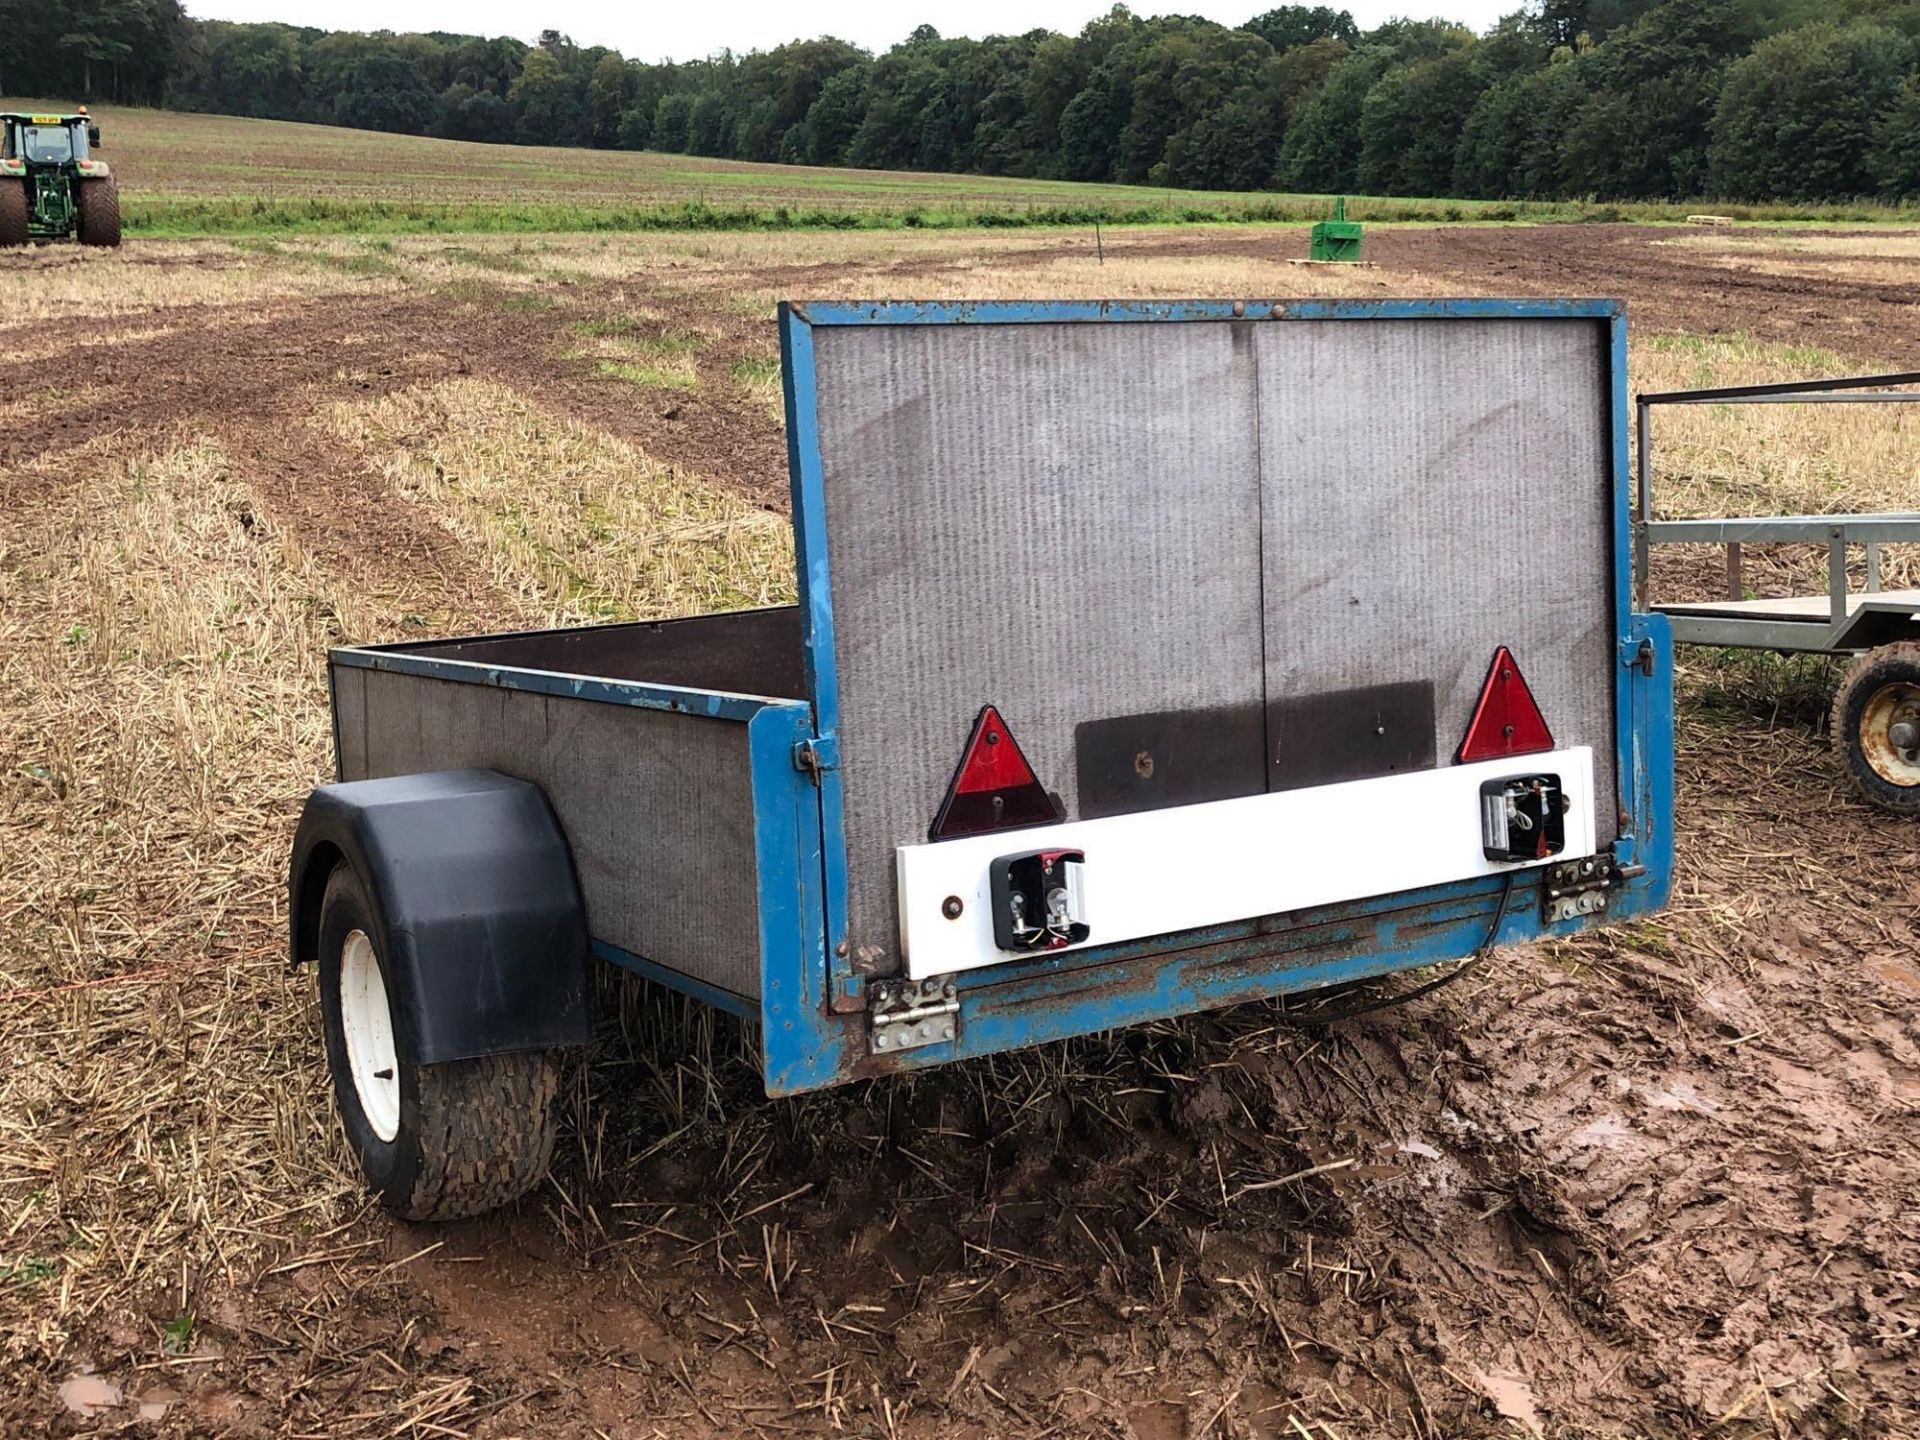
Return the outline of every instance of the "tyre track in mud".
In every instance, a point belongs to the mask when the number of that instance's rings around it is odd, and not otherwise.
[[[511,385],[532,401],[634,443],[660,461],[680,465],[771,508],[785,509],[785,443],[778,425],[739,403],[740,389],[726,377],[729,362],[761,353],[754,332],[771,336],[769,323],[732,317],[702,361],[701,387],[695,392],[657,392],[598,376],[586,362],[566,359],[570,322],[617,312],[627,289],[609,286],[588,305],[555,306],[550,310],[511,310],[507,291],[485,304],[432,295],[331,297],[277,303],[264,315],[239,306],[199,306],[145,311],[108,321],[55,320],[32,327],[35,359],[0,361],[0,383],[11,400],[98,391],[97,407],[51,404],[33,426],[0,430],[0,464],[18,463],[101,431],[162,426],[177,419],[201,424],[273,422],[297,407],[304,392],[318,391],[322,400],[381,393],[452,375],[476,374]],[[647,296],[632,302],[651,310],[712,321],[713,313],[690,302]],[[115,334],[140,334],[160,326],[167,332],[112,344]],[[41,356],[54,348],[64,351],[56,364]]]
[[[1458,1111],[1449,1072],[1461,1063],[1452,1024],[1500,1003],[1492,988],[1435,1013],[1410,1012],[1317,1035],[1279,1026],[1265,1006],[793,1102],[754,1101],[751,1075],[732,1073],[722,1088],[729,1123],[684,1132],[669,1160],[649,1156],[665,1123],[601,1128],[598,1182],[563,1159],[558,1180],[579,1230],[607,1235],[602,1259],[558,1278],[548,1263],[440,1270],[425,1285],[480,1348],[548,1366],[579,1350],[581,1326],[605,1354],[677,1355],[705,1378],[701,1399],[719,1415],[806,1404],[819,1375],[833,1372],[871,1424],[890,1406],[909,1417],[900,1434],[998,1433],[1153,1434],[1152,1415],[1168,1409],[1188,1428],[1219,1407],[1233,1434],[1274,1434],[1289,1412],[1399,1434],[1421,1406],[1432,1434],[1505,1434],[1500,1407],[1565,1421],[1656,1412],[1635,1365],[1639,1335],[1612,1293],[1606,1251],[1540,1163],[1500,1131],[1511,1119],[1493,1102]],[[548,1211],[479,1222],[457,1247],[497,1255],[540,1255],[555,1221]],[[759,1228],[731,1223],[714,1194],[743,1150],[767,1172],[732,1210],[777,1202]],[[602,1041],[596,1114],[645,1115],[646,1094],[621,1076],[618,1043]],[[642,1382],[595,1381],[600,1409],[658,1402]],[[738,1348],[767,1357],[764,1368],[727,1363]]]
[[[1920,288],[1893,275],[1884,279],[1832,274],[1776,274],[1745,263],[1751,252],[1712,248],[1733,238],[1755,243],[1774,233],[1760,227],[1724,228],[1583,223],[1503,227],[1371,228],[1365,239],[1365,258],[1390,284],[1393,274],[1419,275],[1425,287],[1438,279],[1444,292],[1475,296],[1622,298],[1634,333],[1749,334],[1766,341],[1831,348],[1849,356],[1920,368]],[[1106,250],[1126,259],[1220,256],[1270,262],[1275,269],[1270,294],[1285,298],[1306,248],[1305,227],[1249,227],[1185,232],[1134,231],[1106,237]],[[840,266],[807,265],[763,268],[758,280],[804,296],[831,293]],[[915,278],[964,276],[965,265],[917,258],[880,266],[888,293],[909,293]],[[1084,241],[1029,247],[1019,250],[1020,263],[1086,259]],[[1763,258],[1819,270],[1837,269],[1842,258],[1798,253]],[[1847,233],[1911,238],[1914,232],[1881,229]],[[1799,237],[1836,233],[1795,228],[1777,233]],[[1855,264],[1877,257],[1847,256]]]
[[[1529,296],[1597,296],[1625,298],[1633,330],[1710,335],[1741,333],[1779,343],[1815,346],[1907,367],[1920,353],[1920,289],[1900,281],[1769,273],[1743,264],[1743,254],[1679,243],[1684,240],[1725,241],[1725,229],[1579,225],[1529,229],[1384,230],[1368,236],[1368,256],[1387,271],[1410,270],[1442,278],[1478,294],[1511,293]]]
[[[445,368],[426,357],[405,358],[358,341],[359,322],[375,320],[376,302],[322,300],[279,306],[266,315],[237,315],[232,307],[194,307],[129,316],[106,325],[58,321],[36,329],[36,342],[69,346],[56,370],[43,360],[0,362],[0,386],[20,397],[50,396],[37,424],[0,433],[0,470],[34,465],[56,487],[49,463],[106,436],[121,459],[202,438],[212,439],[261,501],[327,569],[381,593],[392,590],[397,570],[435,576],[449,603],[493,614],[487,581],[447,535],[413,507],[394,504],[381,475],[318,427],[318,410],[334,400],[438,378]],[[117,332],[142,333],[158,325],[166,332],[115,344],[92,343]],[[342,375],[350,366],[364,368],[358,377]]]

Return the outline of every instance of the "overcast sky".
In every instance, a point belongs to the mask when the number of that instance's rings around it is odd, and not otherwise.
[[[189,13],[201,18],[281,21],[330,29],[424,31],[516,36],[529,42],[543,28],[558,28],[582,45],[605,45],[642,60],[700,58],[720,49],[765,49],[791,39],[831,34],[876,51],[889,47],[920,23],[931,23],[944,36],[1020,33],[1038,27],[1073,32],[1111,6],[1101,0],[833,0],[807,5],[760,0],[686,0],[665,4],[612,3],[608,0],[552,0],[539,7],[496,0],[272,0],[186,0]],[[1483,30],[1502,14],[1521,7],[1519,0],[1334,0],[1365,29],[1395,15],[1444,16]],[[1235,26],[1273,4],[1136,0],[1136,14],[1200,14]]]

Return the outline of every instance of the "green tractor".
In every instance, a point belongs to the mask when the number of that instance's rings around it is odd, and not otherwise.
[[[75,236],[83,246],[118,246],[121,242],[121,221],[117,183],[105,163],[91,158],[91,151],[101,146],[100,131],[83,108],[76,114],[36,114],[0,111],[0,248]]]

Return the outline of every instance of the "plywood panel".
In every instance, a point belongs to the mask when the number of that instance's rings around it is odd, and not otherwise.
[[[1266,588],[1265,668],[1270,703],[1401,682],[1433,682],[1437,753],[1447,764],[1460,743],[1496,647],[1510,645],[1560,744],[1593,747],[1598,795],[1614,797],[1611,501],[1606,326],[1590,320],[1292,322],[1258,331]],[[1598,806],[1602,844],[1614,837],[1616,804]]]
[[[1077,816],[1075,727],[1108,717],[1257,705],[1262,697],[1257,445],[1251,325],[963,325],[815,331],[846,782],[849,941],[856,956],[883,960],[898,948],[891,852],[899,842],[925,837],[981,704],[996,704],[1044,783],[1059,792],[1067,816]],[[1255,768],[1242,790],[1262,786]]]
[[[383,648],[412,654],[506,667],[779,698],[799,698],[803,693],[801,634],[797,607],[791,605],[662,621],[649,621],[464,638]]]
[[[1496,645],[1512,645],[1562,744],[1593,748],[1603,843],[1614,830],[1613,666],[1607,326],[1594,320],[1436,320],[816,328],[814,333],[838,672],[848,874],[848,932],[855,959],[887,971],[898,953],[893,848],[925,837],[980,704],[996,704],[1070,820],[1084,815],[1076,782],[1092,765],[1108,783],[1088,800],[1099,814],[1312,782],[1333,756],[1341,779],[1370,772],[1365,743],[1339,732],[1343,696],[1373,697],[1373,724],[1421,729],[1383,741],[1381,770],[1450,762]],[[1135,738],[1188,748],[1178,772],[1157,769],[1134,791],[1109,771]],[[1310,745],[1327,755],[1273,754],[1276,744]]]
[[[363,692],[364,741],[341,746],[349,780],[474,766],[533,781],[546,791],[573,851],[592,936],[735,993],[755,998],[759,992],[759,943],[751,781],[745,724],[390,673],[341,667],[334,672],[342,693]]]

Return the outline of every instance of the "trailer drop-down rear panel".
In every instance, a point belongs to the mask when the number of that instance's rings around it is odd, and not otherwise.
[[[1623,314],[1612,302],[1262,302],[787,305],[780,314],[798,562],[798,607],[676,622],[335,652],[333,674],[343,779],[479,765],[540,783],[572,848],[597,953],[761,1022],[768,1089],[777,1093],[1432,963],[1505,941],[1649,911],[1664,900],[1671,857],[1671,671],[1665,622],[1629,609]],[[1606,881],[1548,919],[1545,874],[1591,861]]]

